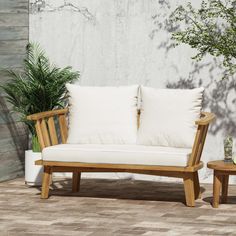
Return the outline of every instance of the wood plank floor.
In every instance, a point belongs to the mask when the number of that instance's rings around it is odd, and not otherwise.
[[[212,185],[203,185],[202,190],[204,191],[202,199],[198,200],[195,208],[189,208],[184,205],[183,184],[145,181],[120,180],[86,179],[81,179],[81,191],[77,194],[71,194],[70,189],[71,181],[67,179],[55,179],[53,185],[52,196],[47,200],[40,200],[40,190],[37,188],[24,186],[24,179],[16,179],[16,180],[0,183],[0,236],[57,235],[101,236],[112,235],[183,235],[236,235],[236,186],[230,186],[229,191],[230,196],[228,204],[223,204],[217,209],[213,209],[210,204],[212,192]]]

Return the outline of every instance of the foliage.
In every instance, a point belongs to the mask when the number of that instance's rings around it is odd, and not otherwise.
[[[33,134],[32,137],[32,148],[33,152],[41,152],[40,142],[39,144],[39,142],[36,134]]]
[[[172,39],[176,40],[176,46],[180,43],[185,43],[198,50],[198,53],[192,58],[199,61],[208,53],[215,57],[223,57],[223,65],[225,69],[225,78],[236,73],[236,4],[236,0],[210,0],[208,1],[202,1],[200,8],[196,9],[189,2],[185,7],[181,5],[170,15],[170,22],[175,25],[179,24],[178,30],[176,30],[172,35]]]
[[[27,124],[32,135],[34,138],[35,134],[34,123],[27,121],[26,116],[31,114],[50,110],[64,106],[67,97],[65,84],[71,82],[79,77],[79,72],[72,72],[72,68],[68,67],[61,69],[50,63],[43,50],[40,49],[39,45],[30,43],[26,46],[27,56],[24,60],[24,71],[21,73],[17,73],[12,70],[8,70],[11,80],[1,87],[5,93],[8,102],[13,105],[13,111],[19,113],[21,120]],[[33,138],[34,146],[37,145],[37,140]]]

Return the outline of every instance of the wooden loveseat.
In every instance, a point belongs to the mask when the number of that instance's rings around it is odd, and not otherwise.
[[[213,121],[215,117],[214,113],[201,112],[201,117],[195,122],[197,129],[195,135],[195,139],[193,143],[191,154],[188,160],[187,165],[183,166],[150,165],[130,164],[93,163],[66,161],[56,161],[40,160],[36,161],[36,165],[43,165],[44,169],[41,198],[46,199],[49,197],[49,187],[53,171],[54,172],[73,172],[72,190],[75,192],[79,191],[81,172],[127,172],[152,175],[174,177],[183,179],[186,201],[186,205],[193,207],[195,204],[195,199],[200,198],[200,188],[198,174],[198,170],[203,167],[203,163],[200,161],[209,125]],[[54,110],[31,115],[27,117],[30,120],[35,122],[35,126],[42,151],[43,150],[48,147],[60,144],[59,143],[59,139],[62,144],[66,144],[68,136],[67,118],[68,108],[58,110]],[[139,124],[140,112],[137,108],[138,126]],[[56,128],[56,123],[59,124],[59,129]]]

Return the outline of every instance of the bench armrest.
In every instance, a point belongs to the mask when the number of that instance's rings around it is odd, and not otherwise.
[[[46,147],[59,144],[59,139],[60,139],[62,143],[66,143],[68,132],[66,116],[67,112],[68,114],[68,110],[69,109],[65,108],[63,109],[55,110],[38,113],[37,113],[27,116],[27,119],[31,121],[35,121],[35,128],[40,145],[41,149],[41,150]],[[55,119],[58,119],[59,126],[60,128],[60,132],[56,129],[55,124]]]
[[[215,120],[215,114],[213,113],[205,112],[201,112],[201,118],[199,120],[195,121],[195,124],[198,125],[207,125],[211,123],[211,122]]]
[[[205,142],[206,137],[208,130],[209,124],[215,120],[215,114],[207,112],[201,112],[201,118],[194,123],[197,125],[197,131],[195,137],[194,144],[193,144],[191,156],[188,162],[188,166],[192,166],[196,165],[200,163],[201,156]]]

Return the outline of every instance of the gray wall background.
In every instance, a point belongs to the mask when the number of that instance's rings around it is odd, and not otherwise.
[[[19,72],[22,68],[22,61],[25,56],[25,46],[27,45],[29,38],[29,14],[28,0],[0,0],[0,69],[13,69]],[[0,93],[0,98],[0,181],[11,179],[24,174],[24,151],[27,147],[28,140],[26,130],[22,123],[18,122],[18,117],[14,114],[10,113],[10,106],[4,98],[4,94]],[[0,73],[0,83],[1,85],[9,79],[7,73],[1,70]]]

